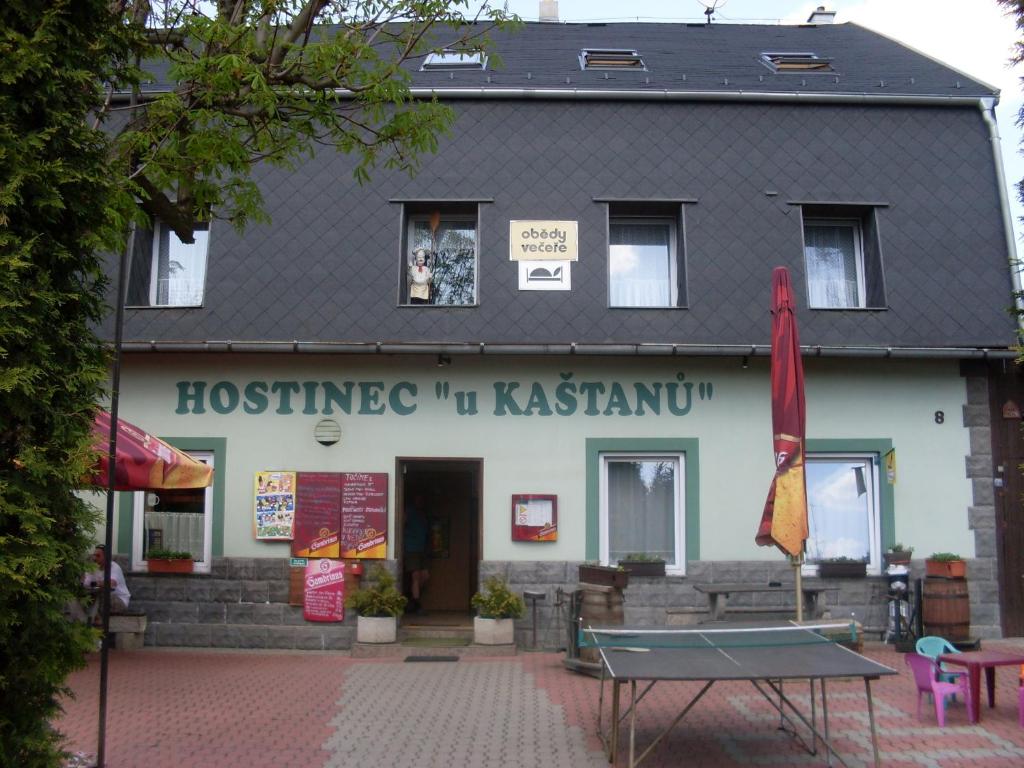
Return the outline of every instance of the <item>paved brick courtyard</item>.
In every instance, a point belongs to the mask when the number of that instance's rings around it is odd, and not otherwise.
[[[185,766],[228,768],[303,768],[366,765],[425,768],[459,766],[607,766],[595,733],[599,682],[564,670],[560,656],[547,653],[443,663],[355,660],[340,654],[147,649],[111,653],[106,764],[112,768],[181,768]],[[873,683],[883,763],[894,766],[1024,766],[1024,730],[1018,724],[1016,668],[997,671],[997,709],[984,709],[980,726],[968,726],[963,702],[950,706],[946,729],[939,729],[928,706],[920,722],[915,716],[915,688],[899,653],[878,644],[867,649],[869,656],[900,671],[900,675]],[[777,730],[778,716],[748,683],[718,683],[644,764],[654,766],[796,766],[825,764],[823,758],[808,755],[789,734]],[[871,755],[862,681],[829,684],[830,721],[837,746],[850,765],[868,765]],[[95,753],[99,655],[69,681],[76,695],[58,724],[72,751]],[[692,684],[659,684],[644,703],[638,741],[644,743],[677,713],[676,702],[698,689]],[[786,691],[799,698],[806,686],[791,685]]]

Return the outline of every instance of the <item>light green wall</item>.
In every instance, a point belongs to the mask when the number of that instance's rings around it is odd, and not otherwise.
[[[767,358],[754,358],[744,370],[738,360],[710,358],[522,358],[454,356],[450,367],[436,368],[436,357],[332,356],[153,355],[127,357],[122,375],[121,414],[160,436],[224,438],[231,462],[217,475],[224,492],[223,554],[231,556],[287,556],[288,544],[255,542],[252,536],[253,472],[270,469],[386,472],[393,521],[395,456],[483,458],[484,559],[586,559],[587,440],[650,438],[696,440],[699,444],[699,527],[699,541],[686,546],[704,559],[775,559],[775,550],[754,546],[753,538],[773,472]],[[972,488],[964,473],[969,437],[961,422],[966,389],[955,362],[807,360],[808,439],[890,439],[897,455],[898,477],[893,493],[894,537],[924,553],[945,549],[974,555],[966,521]],[[176,414],[178,381],[230,382],[241,391],[251,381],[384,382],[386,386],[408,381],[418,391],[402,390],[400,405],[416,405],[410,415],[332,414],[342,427],[342,442],[325,448],[313,440],[313,427],[324,415],[303,413],[301,394],[291,415],[278,414],[273,407],[252,416],[240,405],[230,413]],[[539,382],[554,412],[556,388],[562,383],[619,382],[629,395],[633,383],[692,384],[692,403],[687,415],[621,415],[623,402],[609,404],[607,392],[599,398],[601,414],[585,415],[583,403],[573,415],[495,416],[494,381],[520,381],[515,397],[525,409],[533,381]],[[557,493],[560,539],[553,544],[510,542],[510,498],[513,493]],[[457,391],[477,392],[477,415],[457,415],[455,401]],[[934,423],[937,409],[945,412],[944,424]],[[625,407],[636,407],[631,394]]]

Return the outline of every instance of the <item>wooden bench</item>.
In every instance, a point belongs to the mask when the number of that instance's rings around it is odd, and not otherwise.
[[[144,635],[147,625],[147,616],[142,612],[124,612],[126,613],[110,614],[109,619],[109,633],[114,639],[114,647],[121,650],[137,650],[144,647]]]
[[[728,599],[733,594],[784,594],[793,595],[796,588],[792,585],[761,585],[720,583],[722,584],[699,584],[694,586],[695,590],[707,595],[710,621],[721,621],[729,610]],[[816,619],[821,617],[824,608],[823,601],[819,596],[826,590],[825,586],[803,582],[802,588],[805,616]],[[778,605],[776,606],[734,606],[730,612],[751,613],[778,613],[795,609],[789,606]]]

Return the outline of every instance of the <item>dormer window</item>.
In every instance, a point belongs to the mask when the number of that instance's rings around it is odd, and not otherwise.
[[[422,64],[421,71],[432,70],[450,71],[455,70],[482,70],[486,68],[487,57],[481,50],[466,50],[445,49],[427,54]]]
[[[833,72],[832,60],[828,58],[823,58],[812,52],[763,52],[759,59],[774,72],[797,72],[801,73],[828,72]]]
[[[585,70],[592,69],[627,69],[646,70],[644,62],[638,51],[631,49],[583,49],[579,58],[581,69]]]

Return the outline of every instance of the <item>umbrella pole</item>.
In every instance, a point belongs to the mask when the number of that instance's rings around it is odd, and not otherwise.
[[[796,618],[798,623],[803,621],[803,601],[802,576],[803,552],[794,556],[790,556],[791,563],[794,569],[795,584]]]

